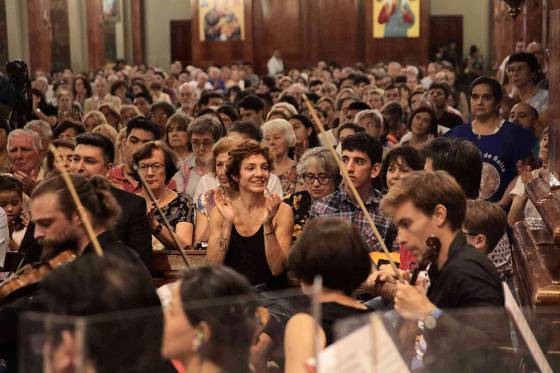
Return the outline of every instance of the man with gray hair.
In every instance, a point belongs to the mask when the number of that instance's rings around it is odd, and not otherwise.
[[[36,133],[40,136],[41,140],[41,144],[42,156],[45,157],[48,151],[48,147],[52,140],[53,133],[50,125],[46,122],[42,120],[32,120],[25,125],[24,129],[32,131]]]
[[[37,133],[27,129],[16,129],[9,133],[7,140],[7,146],[8,156],[11,162],[11,166],[9,172],[13,174],[15,178],[21,181],[23,185],[24,192],[29,195],[38,181],[42,180],[44,172],[41,167],[42,155],[42,149],[41,138]]]

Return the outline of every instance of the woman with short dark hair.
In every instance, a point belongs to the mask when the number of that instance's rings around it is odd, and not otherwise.
[[[138,173],[134,176],[139,179],[138,174],[143,177],[154,195],[159,207],[166,216],[174,232],[181,249],[191,245],[193,236],[195,207],[192,198],[188,195],[173,191],[167,185],[176,171],[176,159],[174,154],[162,141],[153,141],[145,144],[132,155],[132,162],[138,166]],[[168,228],[163,226],[163,218],[156,212],[156,208],[143,187],[139,194],[146,199],[148,208],[152,233],[157,241],[152,240],[155,248],[178,249]]]
[[[187,372],[230,372],[241,373],[250,372],[249,361],[249,351],[256,328],[255,316],[256,306],[256,298],[245,278],[231,269],[223,266],[204,266],[186,270],[181,279],[172,289],[170,303],[166,309],[162,347],[162,354],[165,358],[179,360]]]
[[[368,253],[368,247],[360,233],[351,223],[340,218],[330,217],[319,217],[309,222],[305,228],[302,235],[292,248],[288,259],[289,267],[298,279],[304,292],[309,293],[316,276],[321,276],[323,285],[319,298],[322,308],[321,313],[322,317],[320,330],[321,342],[321,348],[334,343],[333,327],[336,322],[345,318],[358,316],[367,312],[367,307],[350,296],[367,278],[371,270],[371,263]],[[309,314],[300,313],[293,316],[288,323],[285,332],[285,348],[286,372],[305,372],[305,362],[314,355],[315,322]]]
[[[235,269],[247,277],[252,285],[265,284],[269,287],[277,286],[280,280],[279,276],[285,272],[287,255],[290,247],[293,227],[293,217],[290,207],[283,203],[278,195],[271,193],[266,189],[272,166],[272,160],[266,148],[254,142],[245,142],[229,152],[230,160],[225,171],[231,188],[239,194],[232,201],[219,191],[214,195],[215,207],[210,214],[210,231],[207,258],[210,263],[225,264]]]

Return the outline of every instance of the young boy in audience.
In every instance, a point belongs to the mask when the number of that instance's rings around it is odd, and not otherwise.
[[[467,242],[477,250],[487,255],[491,253],[495,249],[505,232],[507,224],[507,218],[505,212],[499,205],[483,200],[467,200],[467,209],[462,231],[465,234]]]

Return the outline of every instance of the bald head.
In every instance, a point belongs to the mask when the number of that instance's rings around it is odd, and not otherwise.
[[[538,113],[535,108],[528,104],[524,103],[516,103],[512,108],[510,112],[509,119],[512,123],[516,123],[529,130],[533,131],[536,123],[538,119]]]
[[[526,52],[534,54],[538,61],[542,68],[545,66],[545,62],[546,54],[544,49],[541,43],[536,41],[532,41],[534,42],[529,43],[526,48]]]

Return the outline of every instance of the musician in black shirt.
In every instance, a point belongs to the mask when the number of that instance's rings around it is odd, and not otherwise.
[[[383,199],[381,203],[382,211],[392,217],[398,228],[397,240],[415,256],[419,264],[429,257],[434,258],[428,269],[429,285],[426,293],[426,284],[398,284],[395,296],[395,309],[405,320],[422,321],[427,348],[423,364],[441,363],[442,357],[460,358],[457,352],[480,351],[481,346],[487,347],[503,342],[505,314],[501,313],[504,303],[503,292],[495,267],[484,254],[479,252],[469,245],[460,229],[464,219],[466,208],[465,194],[453,177],[443,171],[430,172],[420,171],[409,175],[394,186]],[[480,310],[464,310],[482,307],[493,308],[486,313]],[[387,281],[394,281],[392,276],[377,276]],[[429,242],[438,242],[430,247]]]

